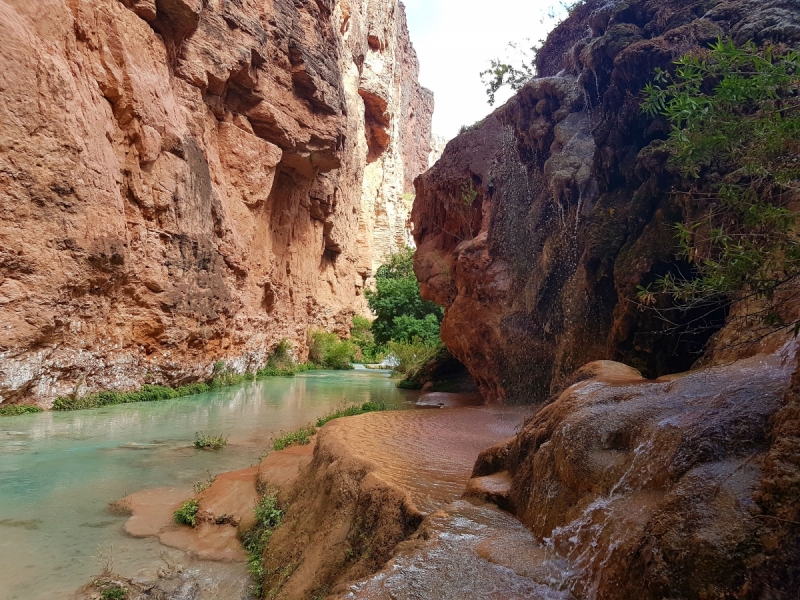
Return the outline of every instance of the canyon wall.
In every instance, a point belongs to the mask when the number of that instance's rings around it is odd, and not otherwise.
[[[176,383],[208,376],[215,360],[239,371],[260,367],[281,338],[289,339],[302,359],[309,327],[346,332],[353,313],[364,308],[363,287],[384,254],[405,242],[412,180],[427,168],[431,142],[432,94],[417,83],[418,63],[409,39],[403,5],[393,0],[0,0],[0,212],[0,402],[34,401],[46,406],[56,395],[106,388],[124,389],[150,382]]]
[[[712,333],[720,328],[727,317],[723,308],[704,317],[705,330],[692,332],[663,322],[653,311],[643,311],[635,302],[637,287],[688,265],[676,259],[673,224],[691,220],[691,208],[675,193],[687,185],[668,167],[666,152],[659,147],[669,130],[666,120],[643,115],[641,92],[657,67],[665,68],[686,52],[728,35],[739,44],[748,41],[800,44],[800,12],[791,0],[588,0],[552,33],[537,56],[538,77],[521,89],[508,103],[449,143],[437,165],[416,180],[417,195],[412,214],[417,251],[415,267],[423,296],[446,307],[441,337],[453,354],[466,365],[488,400],[541,401],[560,390],[571,373],[589,361],[609,358],[634,366],[649,378],[690,369]],[[702,315],[686,313],[680,322],[687,323]]]

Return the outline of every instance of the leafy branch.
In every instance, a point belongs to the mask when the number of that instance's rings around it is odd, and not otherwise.
[[[665,116],[672,128],[665,144],[671,155],[670,162],[689,182],[688,223],[675,225],[679,256],[695,266],[697,276],[687,277],[668,274],[646,288],[640,288],[637,297],[642,306],[656,307],[660,293],[668,296],[684,308],[723,303],[737,303],[745,308],[742,316],[751,327],[754,321],[771,330],[789,328],[800,333],[800,321],[793,316],[795,295],[792,291],[800,276],[800,240],[796,207],[800,190],[800,52],[779,47],[758,48],[753,42],[737,48],[730,40],[719,40],[707,50],[687,55],[675,62],[675,74],[657,69],[654,82],[645,86],[643,110],[653,117]]]
[[[521,43],[509,42],[507,46],[507,59],[494,59],[490,61],[490,67],[480,73],[481,80],[485,87],[489,105],[494,106],[496,99],[496,95],[503,87],[508,86],[512,91],[517,91],[536,76],[535,60],[544,43],[544,39],[532,45],[530,38]],[[550,28],[554,28],[565,18],[572,15],[575,10],[583,4],[585,0],[575,0],[571,2],[560,0],[555,4],[551,4],[542,14],[541,24],[550,23]]]

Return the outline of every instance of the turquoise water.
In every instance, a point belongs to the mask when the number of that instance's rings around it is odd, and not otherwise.
[[[215,473],[248,467],[269,447],[274,433],[299,428],[340,404],[380,400],[399,407],[416,395],[396,389],[386,373],[362,370],[346,372],[315,371],[292,378],[274,378],[177,400],[125,405],[66,413],[52,412],[0,419],[0,599],[67,598],[99,571],[99,548],[106,556],[113,547],[114,570],[128,577],[157,560],[163,548],[153,539],[134,539],[123,532],[124,518],[108,514],[108,503],[144,488],[185,486],[190,496],[192,484]],[[195,431],[229,435],[228,447],[218,453],[193,449]]]

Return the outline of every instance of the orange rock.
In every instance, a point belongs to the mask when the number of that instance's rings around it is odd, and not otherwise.
[[[290,1],[205,3],[200,0],[34,0],[26,2],[0,1],[0,173],[0,401],[34,401],[47,406],[57,395],[208,378],[212,363],[224,359],[236,371],[259,368],[282,337],[291,340],[297,358],[306,356],[306,331],[311,327],[346,333],[353,313],[364,310],[363,288],[383,255],[408,239],[407,220],[412,179],[427,168],[433,101],[417,80],[419,67],[399,0],[378,0],[358,4]],[[369,141],[384,135],[380,148]],[[374,94],[365,104],[364,89]]]

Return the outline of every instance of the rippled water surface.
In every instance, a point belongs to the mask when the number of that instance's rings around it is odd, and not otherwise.
[[[113,545],[114,570],[131,577],[142,567],[151,566],[163,549],[154,539],[133,539],[123,532],[124,517],[113,516],[106,511],[109,502],[146,487],[185,486],[189,495],[192,484],[213,474],[248,466],[267,448],[274,432],[301,427],[339,404],[373,400],[400,407],[416,395],[396,389],[386,373],[362,370],[347,372],[311,372],[292,378],[274,378],[197,396],[163,402],[135,404],[64,413],[53,412],[0,419],[0,598],[32,600],[70,597],[75,590],[99,572],[98,547],[106,554]],[[230,435],[228,447],[218,453],[193,449],[195,431]]]

